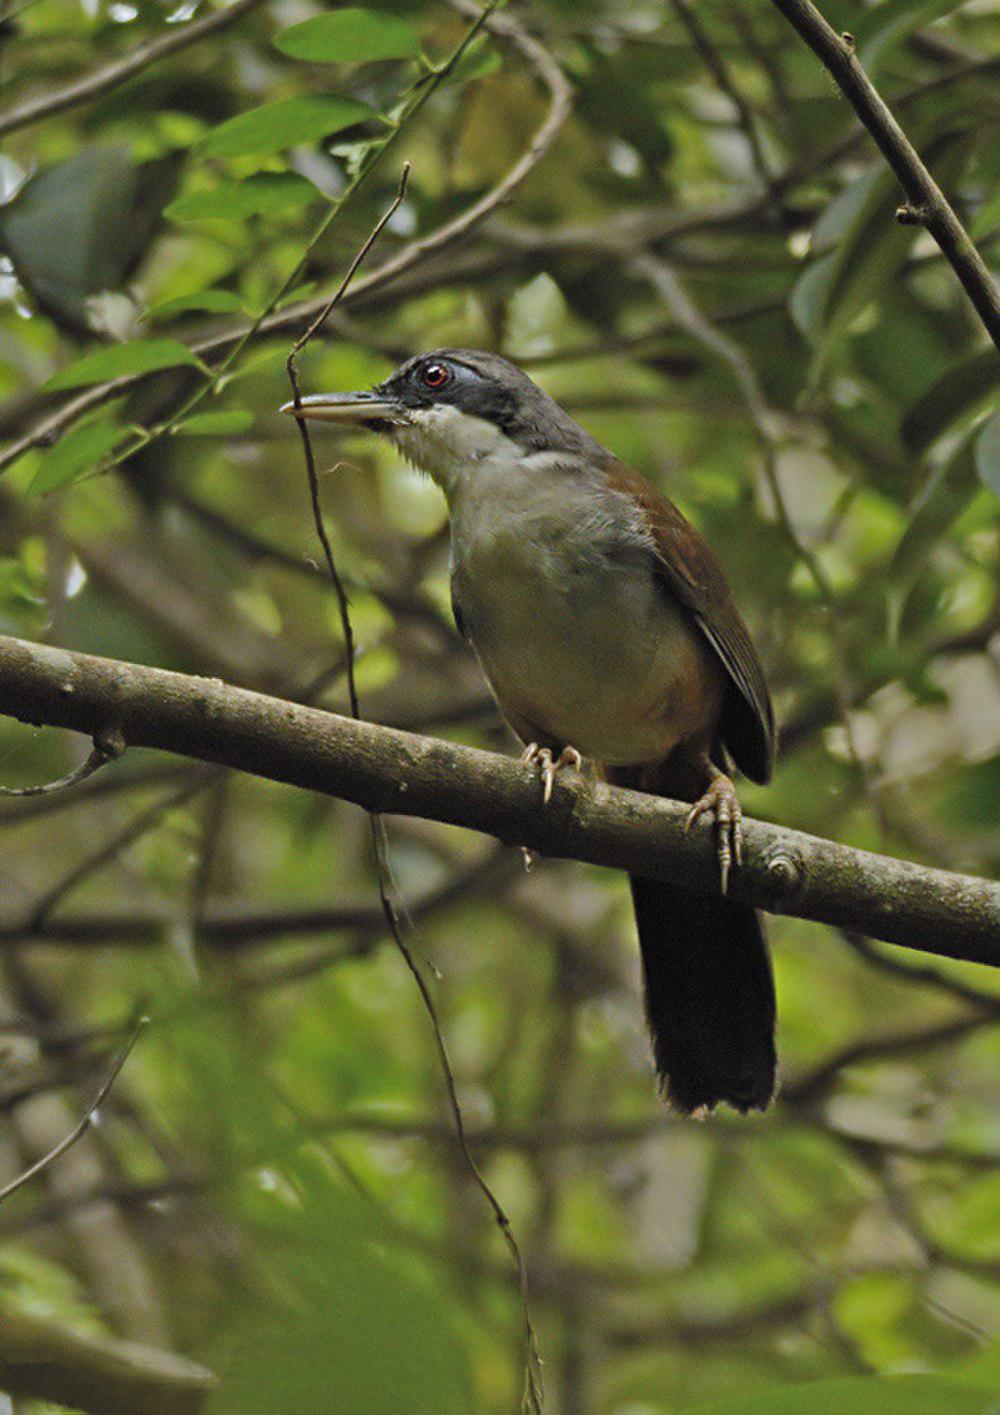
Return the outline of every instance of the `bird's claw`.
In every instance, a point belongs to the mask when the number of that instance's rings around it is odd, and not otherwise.
[[[551,750],[532,741],[524,750],[521,757],[521,763],[537,766],[543,786],[543,804],[548,805],[551,799],[556,775],[559,770],[569,767],[579,771],[582,766],[582,756],[573,746],[565,746],[557,758],[553,757]]]
[[[685,831],[689,831],[703,814],[711,812],[715,815],[717,855],[720,872],[722,893],[727,894],[731,868],[742,864],[743,852],[742,810],[734,785],[725,774],[720,772],[712,780],[707,790],[693,806],[685,821]]]

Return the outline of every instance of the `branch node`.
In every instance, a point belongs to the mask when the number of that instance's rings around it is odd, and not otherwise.
[[[766,866],[768,879],[774,887],[777,894],[787,896],[796,893],[802,884],[804,873],[801,860],[781,851],[770,856]]]
[[[113,761],[118,759],[126,752],[127,744],[123,730],[118,725],[106,728],[95,734],[93,739],[94,751],[105,761]]]
[[[926,208],[908,203],[904,203],[895,209],[894,218],[899,224],[911,226],[924,224],[927,215]]]
[[[843,31],[840,37],[846,50],[853,56],[856,48],[856,39],[854,34],[848,31]]]

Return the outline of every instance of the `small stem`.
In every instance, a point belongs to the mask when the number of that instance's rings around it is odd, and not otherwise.
[[[69,1134],[47,1153],[14,1179],[0,1188],[0,1204],[45,1170],[81,1139],[94,1122],[95,1117],[126,1063],[140,1035],[148,1024],[148,1018],[142,1017],[138,1021],[129,1040],[116,1059],[98,1091],[90,1108]]]

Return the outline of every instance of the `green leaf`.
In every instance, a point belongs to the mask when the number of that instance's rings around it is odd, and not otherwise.
[[[116,423],[101,420],[72,428],[52,447],[43,454],[40,466],[28,488],[29,494],[37,495],[47,493],[70,483],[92,469],[126,437],[128,431]]]
[[[953,367],[920,395],[905,414],[901,422],[900,435],[904,446],[913,453],[922,453],[963,416],[972,412],[1000,385],[1000,358],[994,350],[986,350]]]
[[[202,151],[209,156],[230,157],[250,155],[269,155],[297,145],[311,142],[373,117],[375,110],[352,99],[329,95],[316,95],[272,102],[238,115],[211,130],[201,144]]]
[[[983,203],[972,220],[970,226],[970,233],[974,239],[979,240],[992,233],[1000,224],[1000,188],[992,196]]]
[[[811,262],[796,282],[789,298],[789,308],[793,321],[802,334],[813,343],[818,342],[822,334],[831,283],[836,272],[837,260],[835,253],[830,253]]]
[[[181,366],[204,367],[192,351],[178,341],[170,339],[150,339],[119,344],[97,350],[61,370],[43,385],[44,391],[57,391],[80,387],[125,376],[144,374],[167,368]]]
[[[305,177],[295,173],[261,173],[238,182],[225,182],[210,191],[193,192],[180,197],[165,209],[164,213],[169,219],[180,222],[208,219],[241,219],[255,215],[271,215],[286,209],[305,205],[323,196]]]
[[[940,1376],[919,1374],[882,1377],[850,1377],[763,1390],[756,1394],[687,1408],[686,1415],[863,1415],[877,1411],[879,1415],[991,1415],[996,1403],[988,1392]]]
[[[892,176],[877,166],[838,195],[818,221],[812,242],[818,258],[801,274],[788,303],[794,322],[816,350],[812,380],[852,321],[871,301],[876,300],[905,258],[914,237],[912,231],[892,220],[897,193]]]
[[[863,66],[870,69],[876,65],[888,47],[960,6],[965,0],[886,0],[871,8],[853,28],[857,45],[858,56]]]
[[[172,158],[136,166],[126,147],[86,145],[71,157],[34,173],[7,204],[0,207],[0,240],[22,283],[62,326],[90,335],[87,301],[95,295],[120,289],[135,269],[160,218],[162,205],[173,193],[180,159]]]
[[[226,1375],[208,1401],[205,1415],[271,1415],[277,1410],[345,1415],[349,1412],[432,1412],[436,1415],[471,1415],[475,1408],[467,1360],[448,1299],[427,1267],[402,1254],[375,1225],[376,1215],[356,1196],[334,1184],[313,1156],[303,1155],[281,1171],[281,1184],[295,1187],[296,1205],[258,1199],[263,1228],[255,1258],[269,1278],[266,1293],[245,1294],[230,1334],[211,1357]]]
[[[987,420],[975,439],[974,455],[977,473],[984,484],[996,495],[1000,498],[1000,407],[998,407]]]
[[[966,441],[945,465],[934,469],[915,497],[909,521],[893,555],[887,574],[887,591],[889,599],[891,626],[898,629],[909,593],[918,576],[924,571],[933,548],[963,511],[978,487],[970,443]]]
[[[232,292],[218,289],[208,289],[161,302],[151,307],[146,311],[145,318],[154,321],[168,320],[179,314],[191,311],[204,311],[212,313],[247,313],[247,307],[237,294]]]
[[[988,1388],[994,1391],[1000,1389],[1000,1344],[995,1343],[989,1347],[979,1350],[976,1355],[949,1368],[949,1374],[961,1381]],[[1000,793],[994,793],[993,800],[1000,799]]]
[[[254,413],[244,409],[232,409],[193,415],[177,426],[174,430],[174,435],[189,436],[225,436],[242,434],[252,429],[254,422]]]
[[[419,56],[420,48],[418,36],[408,22],[390,14],[355,8],[344,8],[303,21],[281,32],[273,40],[274,46],[289,57],[315,62],[335,62],[352,63]]]

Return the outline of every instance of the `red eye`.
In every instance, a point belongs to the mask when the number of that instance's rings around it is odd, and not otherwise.
[[[450,373],[446,366],[438,363],[431,363],[424,366],[421,372],[422,381],[426,387],[433,389],[440,389],[449,381]]]

